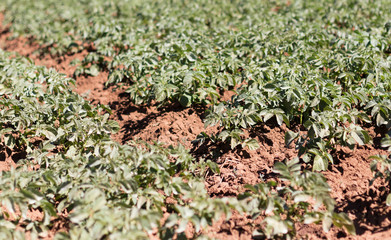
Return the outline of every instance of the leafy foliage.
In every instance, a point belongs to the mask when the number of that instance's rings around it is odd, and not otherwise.
[[[378,178],[384,178],[389,187],[391,187],[391,153],[388,155],[381,155],[371,156],[370,158],[374,159],[371,163],[371,169],[374,174],[374,176],[370,183],[372,185],[374,181]],[[381,142],[381,146],[385,148],[389,147],[388,148],[388,151],[391,152],[391,139],[390,135],[385,135],[387,136],[383,138]],[[386,200],[386,204],[391,207],[391,193],[389,193]]]
[[[322,222],[323,230],[327,232],[330,228],[332,224],[339,227],[345,227],[349,233],[355,234],[355,229],[353,223],[345,213],[334,213],[334,201],[329,194],[330,189],[323,176],[318,173],[305,171],[301,171],[298,157],[284,164],[276,162],[274,172],[279,173],[279,178],[284,181],[282,186],[277,186],[277,182],[271,181],[253,186],[247,186],[248,192],[242,194],[237,198],[245,200],[247,212],[255,219],[262,214],[266,215],[260,227],[259,231],[255,231],[255,235],[265,236],[268,238],[274,238],[284,236],[288,238],[296,236],[295,224],[300,223],[308,224]]]
[[[317,2],[297,1],[293,3],[281,1],[204,1],[166,1],[158,0],[136,1],[84,1],[68,0],[58,4],[53,0],[23,1],[7,0],[0,4],[5,11],[5,23],[12,22],[11,29],[16,35],[21,34],[31,36],[53,54],[61,55],[87,49],[91,52],[79,63],[75,74],[97,75],[101,71],[106,70],[110,72],[107,84],[125,84],[131,100],[139,104],[150,103],[154,100],[162,104],[172,101],[181,103],[185,107],[196,104],[211,105],[205,120],[207,125],[219,124],[223,128],[218,136],[203,136],[230,143],[232,149],[240,144],[257,148],[252,139],[243,139],[242,130],[275,119],[279,125],[303,124],[310,140],[303,150],[312,160],[315,170],[324,170],[332,160],[323,153],[322,145],[328,152],[336,144],[343,144],[353,148],[357,144],[362,145],[370,142],[368,133],[356,126],[363,122],[372,122],[379,126],[388,123],[391,115],[390,82],[390,5],[385,1],[354,0],[338,2],[326,0]],[[234,95],[229,101],[222,101],[221,93],[225,91],[234,91]]]

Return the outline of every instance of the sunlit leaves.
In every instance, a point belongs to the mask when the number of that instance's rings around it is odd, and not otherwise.
[[[391,185],[391,139],[389,133],[381,140],[381,147],[386,148],[388,148],[388,155],[378,155],[372,156],[369,158],[373,159],[370,166],[371,170],[372,171],[374,175],[372,180],[370,181],[370,185],[372,185],[374,181],[378,178],[383,178],[388,186],[389,188]],[[391,206],[391,194],[387,194],[386,202],[387,206]]]
[[[267,183],[263,183],[253,186],[247,186],[248,191],[253,194],[245,193],[237,197],[246,203],[248,211],[255,218],[260,215],[260,211],[264,211],[266,215],[261,224],[254,235],[266,236],[268,238],[274,238],[278,236],[295,236],[296,232],[295,223],[301,222],[305,224],[316,223],[322,222],[323,228],[326,232],[330,229],[332,224],[342,228],[346,228],[349,233],[355,234],[355,229],[353,224],[346,214],[342,213],[334,213],[334,201],[329,194],[330,189],[324,177],[317,173],[302,171],[297,158],[285,163],[275,163],[274,172],[280,174],[279,178],[285,181],[281,186],[274,189],[276,183],[271,181]],[[303,211],[304,214],[296,215],[297,211]]]

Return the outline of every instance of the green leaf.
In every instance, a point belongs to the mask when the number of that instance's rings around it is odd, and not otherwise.
[[[327,158],[323,158],[323,157],[319,155],[315,155],[315,157],[313,163],[313,170],[316,171],[323,171],[327,170],[328,166],[328,162]]]
[[[272,113],[266,113],[264,116],[264,122],[266,122],[274,116],[274,114]]]
[[[322,223],[323,231],[328,232],[332,225],[333,221],[334,220],[330,217],[332,216],[326,215],[325,216],[322,221]]]
[[[188,220],[184,219],[180,220],[178,227],[176,230],[177,233],[181,233],[185,231],[188,223]]]
[[[179,100],[180,104],[185,107],[189,107],[191,105],[192,101],[192,97],[189,95],[184,94],[184,95],[181,96]]]
[[[231,144],[231,149],[233,149],[240,144],[240,142],[237,138],[233,137],[231,137],[231,142],[230,146]]]
[[[391,137],[388,135],[386,135],[381,141],[381,147],[385,148],[390,147],[391,147]]]
[[[364,131],[355,131],[351,132],[351,134],[354,139],[360,146],[364,145],[369,142],[370,138],[369,135]],[[365,132],[365,134],[363,133]]]
[[[78,210],[78,211],[70,215],[70,220],[71,222],[76,224],[80,224],[86,219],[90,216],[89,215],[87,212],[85,212]]]
[[[21,189],[20,192],[28,199],[30,204],[33,204],[42,200],[44,197],[41,193],[36,190],[32,189],[26,190],[28,189]]]
[[[285,133],[285,146],[288,147],[289,147],[289,146],[293,141],[299,137],[299,133],[295,133],[292,131],[288,131],[286,132]]]
[[[259,144],[257,140],[255,139],[246,139],[242,145],[244,146],[242,147],[246,147],[246,145],[249,149],[250,150],[255,150],[259,148]]]
[[[109,125],[112,130],[112,133],[116,133],[120,130],[120,126],[118,122],[113,120],[110,120],[105,124]]]
[[[283,115],[281,114],[277,114],[275,115],[278,125],[280,125],[281,127],[283,120]]]
[[[187,53],[187,58],[189,62],[195,62],[197,58],[197,56],[192,53],[188,54]]]
[[[335,226],[340,228],[345,227],[348,233],[352,235],[356,235],[356,232],[355,227],[352,221],[348,216],[346,213],[334,213],[336,212],[332,213],[332,218],[333,222],[332,222]]]
[[[94,64],[95,65],[91,65],[91,67],[86,70],[86,73],[92,76],[94,76],[94,77],[99,75],[100,71],[99,66]]]
[[[54,207],[50,202],[46,201],[41,201],[41,204],[40,205],[44,211],[48,213],[51,216],[56,217],[57,215],[56,209]]]
[[[294,201],[297,202],[307,202],[311,197],[310,195],[304,194],[298,194],[300,195],[296,195],[294,198]]]
[[[173,227],[177,224],[178,218],[177,214],[173,213],[168,217],[168,218],[165,223],[165,226],[169,228]]]
[[[265,228],[268,228],[272,230],[270,235],[267,237],[270,237],[274,235],[284,234],[288,233],[288,227],[285,221],[282,220],[275,216],[271,217],[266,217],[264,221],[267,223],[267,227]]]
[[[389,206],[391,206],[391,194],[388,194],[386,201],[386,205]]]
[[[54,149],[56,146],[52,144],[48,143],[47,143],[43,146],[42,150],[46,151],[50,151]]]
[[[7,147],[11,149],[13,149],[16,143],[16,140],[12,134],[7,134],[5,135],[4,136],[4,141]]]
[[[212,172],[216,174],[216,173],[219,174],[220,172],[220,170],[218,164],[215,164],[217,163],[210,161],[212,160],[209,160],[206,162],[208,166],[211,170]]]

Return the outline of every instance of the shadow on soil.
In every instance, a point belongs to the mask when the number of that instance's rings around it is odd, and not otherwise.
[[[194,113],[198,115],[202,119],[206,110],[206,106],[193,106],[190,108],[186,108],[178,103],[172,103],[161,106],[159,104],[153,103],[150,105],[143,104],[137,105],[130,101],[128,93],[119,93],[120,101],[115,101],[110,104],[110,108],[115,112],[116,118],[120,121],[125,121],[123,125],[121,130],[123,135],[122,136],[121,142],[125,143],[133,138],[132,137],[140,133],[149,126],[151,122],[159,117],[164,115],[170,112],[180,112],[188,109],[187,113],[190,115]],[[139,120],[133,119],[125,120],[122,115],[132,116],[136,113],[146,115]]]
[[[391,221],[391,210],[386,206],[385,202],[389,191],[385,187],[381,187],[378,189],[371,188],[367,193],[361,195],[357,195],[348,200],[344,201],[337,206],[337,211],[348,213],[355,216],[353,221],[356,228],[357,235],[361,235],[368,231],[374,233],[386,231],[391,229],[391,224],[383,224],[387,222],[390,223]]]
[[[26,158],[27,154],[25,150],[17,148],[11,149],[0,143],[0,161],[3,162],[7,161],[7,159],[9,159],[16,163],[20,160]]]

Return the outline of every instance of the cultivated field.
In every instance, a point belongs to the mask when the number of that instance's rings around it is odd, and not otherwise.
[[[391,234],[391,12],[391,2],[387,0],[306,1],[226,0],[89,0],[1,0],[0,5],[0,239],[338,239],[387,239]]]

